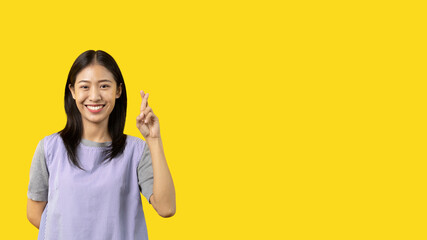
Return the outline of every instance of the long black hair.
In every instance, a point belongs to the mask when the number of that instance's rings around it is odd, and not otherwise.
[[[109,70],[113,75],[117,85],[117,89],[121,85],[122,89],[121,96],[116,99],[115,105],[113,110],[109,116],[108,123],[108,131],[112,139],[112,144],[104,150],[105,156],[103,162],[106,163],[110,161],[115,157],[121,154],[124,150],[127,136],[123,133],[126,119],[127,101],[126,89],[123,77],[119,68],[116,62],[111,55],[101,50],[87,50],[78,56],[71,68],[69,72],[65,88],[64,104],[67,117],[67,122],[65,128],[58,132],[62,139],[66,148],[69,160],[73,165],[85,171],[80,165],[77,156],[77,147],[81,140],[83,132],[83,126],[81,114],[78,109],[69,88],[69,84],[74,87],[77,74],[86,67],[92,64],[98,64],[103,66]]]

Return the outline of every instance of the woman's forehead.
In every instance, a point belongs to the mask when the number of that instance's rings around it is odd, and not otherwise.
[[[115,82],[114,78],[111,72],[106,68],[100,65],[92,65],[83,69],[77,74],[76,79],[76,83],[85,82],[91,82],[95,83],[100,82]]]

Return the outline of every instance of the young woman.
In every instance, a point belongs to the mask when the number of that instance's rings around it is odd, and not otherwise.
[[[107,52],[88,50],[80,55],[75,61],[70,70],[65,89],[65,109],[67,116],[67,122],[65,128],[40,140],[35,152],[30,169],[30,179],[28,191],[27,216],[30,222],[39,229],[38,239],[52,240],[111,239],[148,239],[145,219],[142,207],[140,193],[146,198],[161,217],[173,217],[176,208],[174,184],[165,157],[161,138],[158,118],[148,104],[148,93],[140,92],[142,100],[139,115],[136,119],[136,125],[145,139],[124,134],[127,105],[126,87],[120,70],[116,62]]]

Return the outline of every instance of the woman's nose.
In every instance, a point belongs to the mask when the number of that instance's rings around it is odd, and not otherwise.
[[[89,98],[90,100],[95,102],[96,101],[100,100],[101,98],[100,92],[98,88],[95,87],[91,89]]]

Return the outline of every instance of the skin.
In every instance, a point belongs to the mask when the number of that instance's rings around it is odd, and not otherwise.
[[[120,97],[122,91],[121,86],[117,87],[116,81],[109,70],[98,64],[93,64],[82,70],[76,77],[76,82],[74,87],[70,85],[68,86],[79,110],[82,116],[83,128],[83,138],[91,141],[100,142],[112,141],[111,137],[108,132],[108,119],[110,114],[114,108],[116,99]],[[150,197],[151,204],[158,214],[163,217],[170,217],[174,215],[176,211],[176,205],[174,184],[166,161],[160,132],[159,119],[153,112],[152,108],[148,104],[148,93],[146,94],[141,89],[140,93],[142,100],[140,108],[140,113],[136,119],[136,126],[145,139],[151,153],[153,172],[153,193]],[[27,203],[27,218],[35,227],[39,228],[42,213],[47,203],[47,202],[34,201],[28,198]],[[86,105],[93,105],[100,104],[105,105],[103,109],[97,113],[91,113]]]
[[[108,119],[110,114],[114,108],[116,99],[120,97],[122,89],[121,88],[121,84],[117,89],[117,84],[111,72],[101,65],[95,64],[96,65],[91,65],[82,70],[76,77],[75,87],[69,85],[70,90],[78,108],[82,116],[83,128],[83,134],[82,138],[97,142],[101,142],[112,141],[112,140],[108,132]],[[91,113],[87,107],[87,105],[97,105],[100,104],[105,105],[100,113]]]
[[[42,214],[47,203],[46,201],[35,201],[31,199],[27,198],[27,218],[33,226],[34,225],[38,230],[40,223]]]
[[[160,134],[159,119],[153,112],[152,108],[148,104],[148,93],[146,94],[141,90],[140,92],[142,100],[140,111],[140,113],[137,118],[136,125],[148,144],[151,153],[153,172],[153,193],[150,198],[150,202],[158,214],[163,217],[170,217],[174,215],[176,211],[176,205],[174,184],[165,158],[162,141]]]

